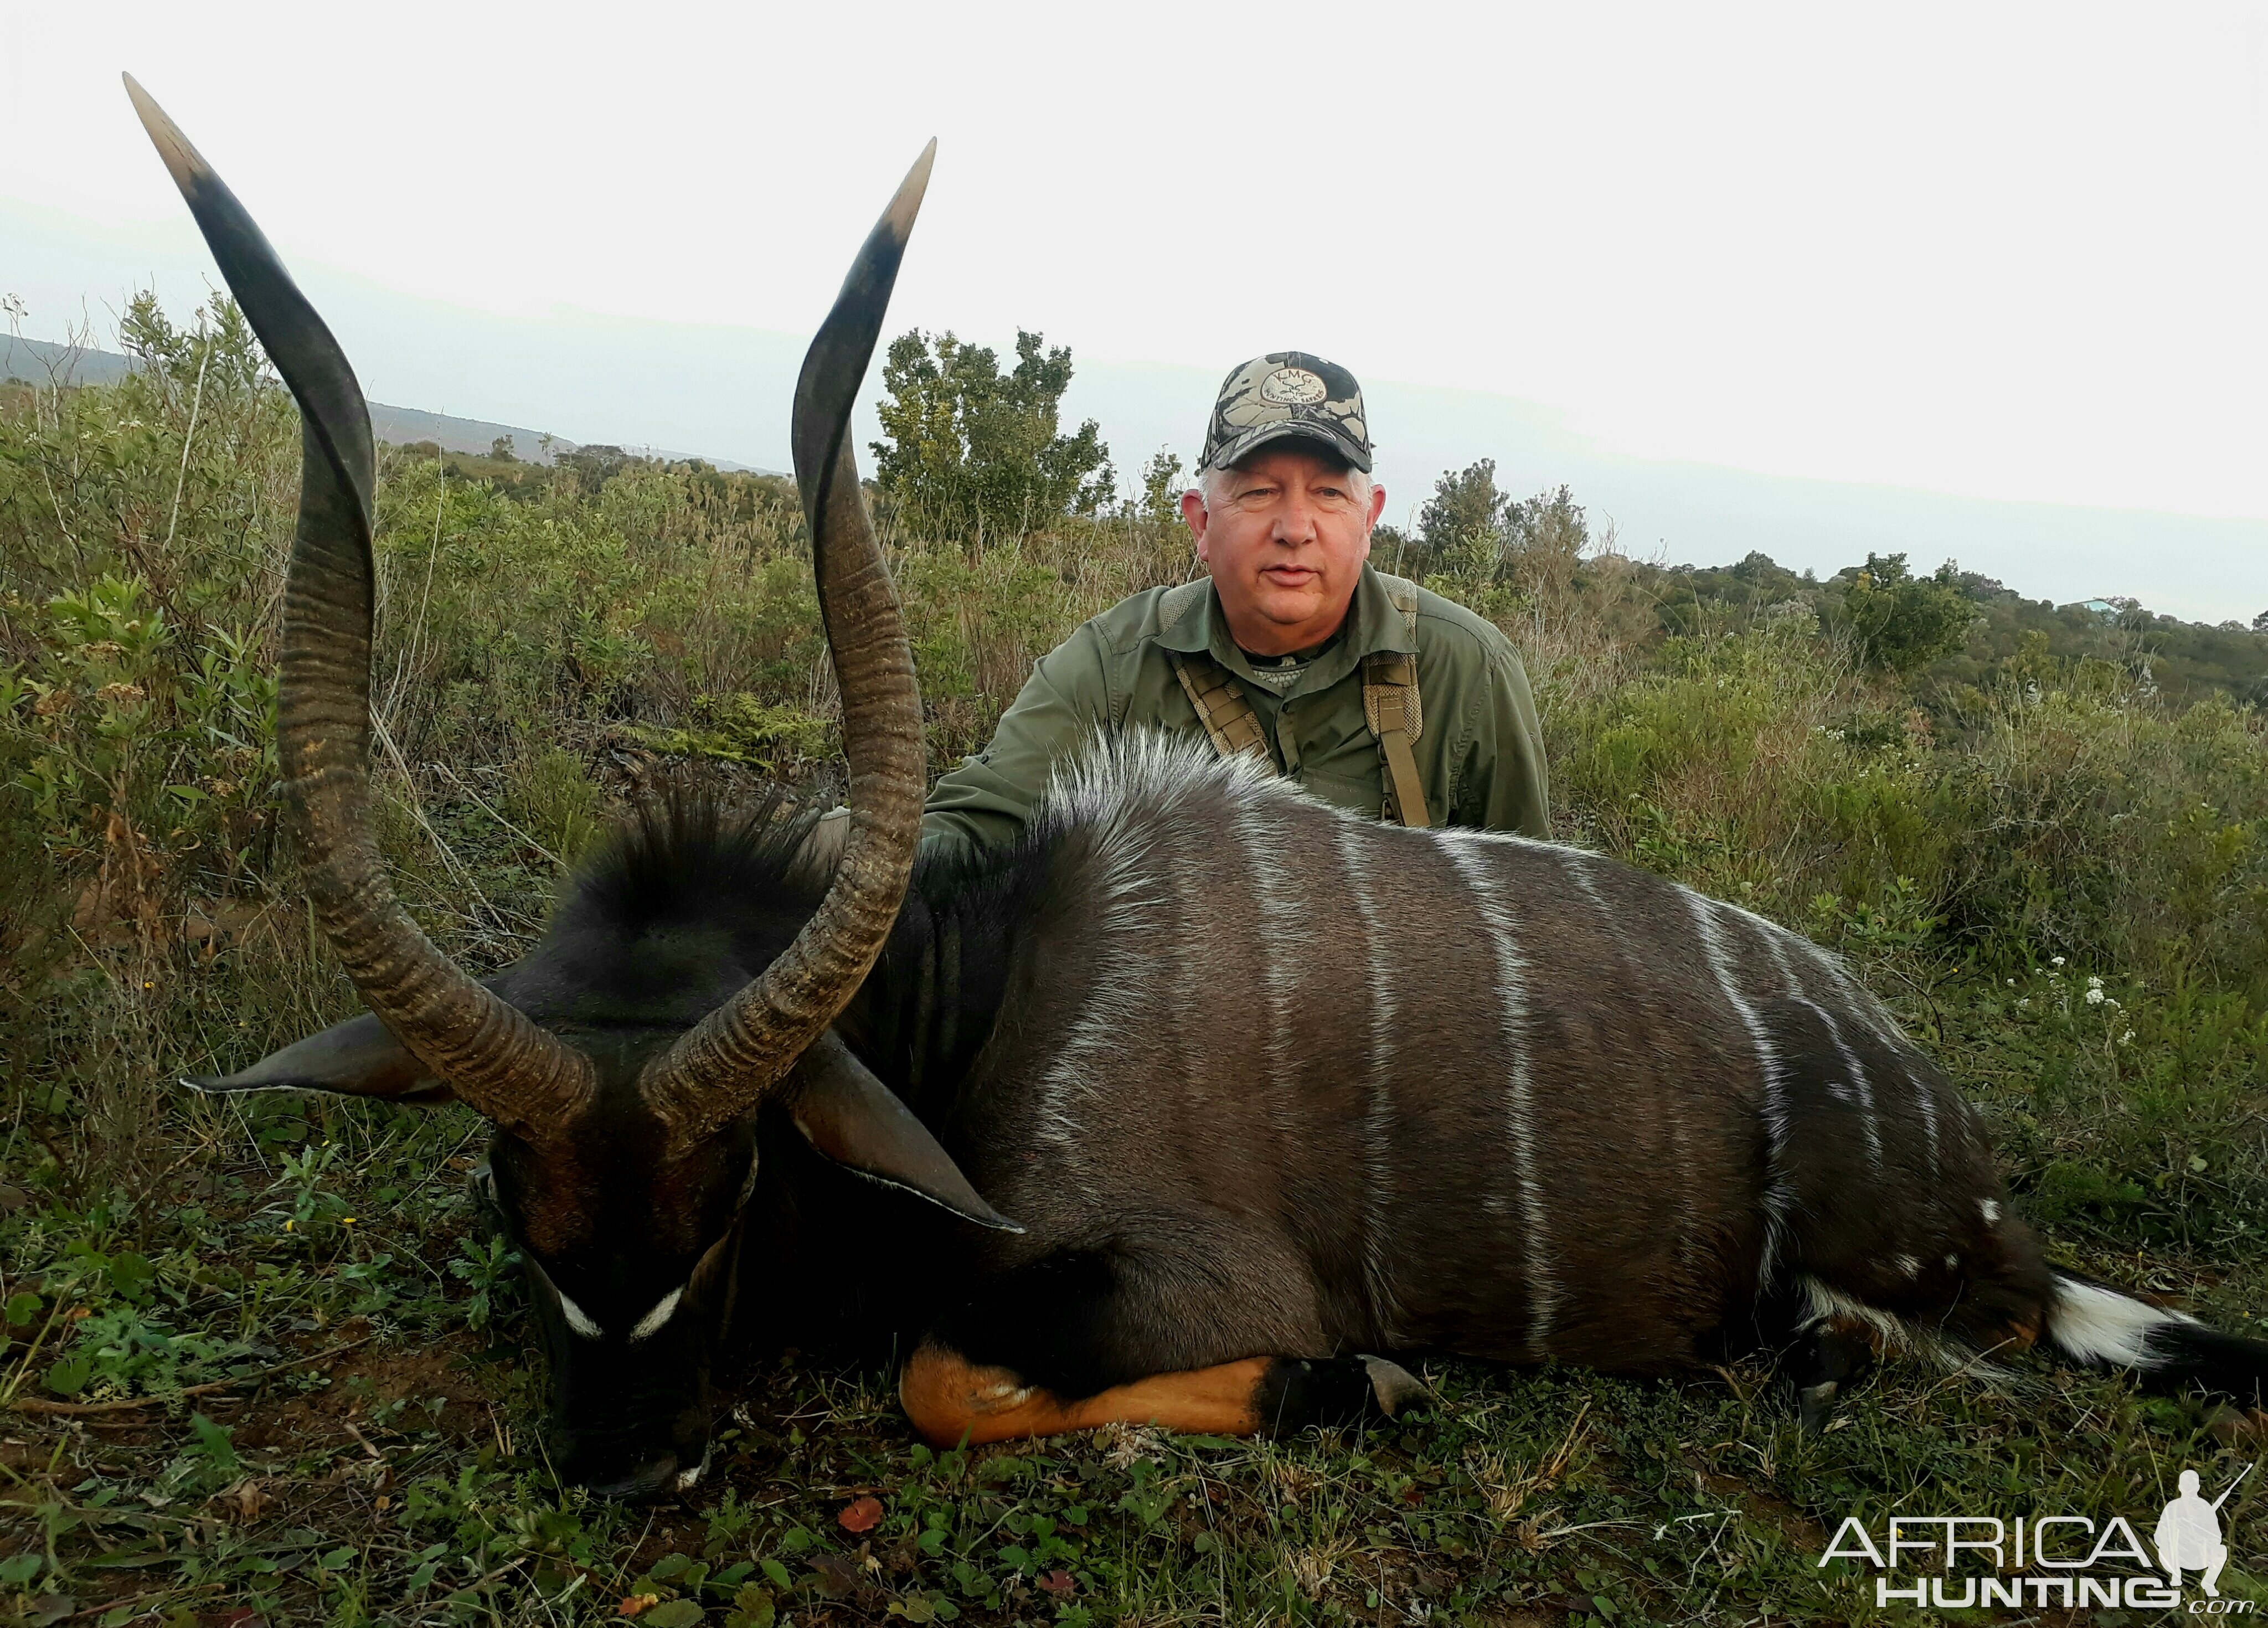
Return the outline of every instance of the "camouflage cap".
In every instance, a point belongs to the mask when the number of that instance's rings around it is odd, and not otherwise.
[[[1260,356],[1233,371],[1225,380],[1215,403],[1197,470],[1230,468],[1266,445],[1290,438],[1316,441],[1360,471],[1371,471],[1372,452],[1360,388],[1351,373],[1336,365],[1305,352],[1287,351]]]

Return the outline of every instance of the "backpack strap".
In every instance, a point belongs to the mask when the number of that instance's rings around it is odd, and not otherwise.
[[[1407,827],[1424,828],[1431,824],[1410,743],[1422,734],[1423,716],[1415,653],[1377,651],[1363,659],[1363,701],[1366,725],[1379,741],[1389,792],[1385,815]],[[1418,591],[1412,583],[1382,572],[1380,577],[1392,603],[1402,615],[1410,642],[1415,643],[1418,609]]]
[[[1275,770],[1263,730],[1251,705],[1230,674],[1207,653],[1168,652],[1177,677],[1218,753],[1225,758],[1248,755],[1270,773]]]
[[[1224,758],[1247,755],[1272,774],[1275,767],[1263,728],[1248,701],[1230,674],[1207,652],[1167,652],[1177,677],[1217,752]],[[1191,610],[1211,589],[1211,578],[1202,576],[1168,590],[1160,605],[1160,622],[1169,626]]]

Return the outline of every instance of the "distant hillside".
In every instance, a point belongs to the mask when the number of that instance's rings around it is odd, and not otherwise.
[[[2268,627],[2256,630],[2234,621],[2210,624],[2154,614],[2129,599],[2066,603],[2031,599],[1991,578],[1962,571],[1954,574],[1955,586],[1975,608],[1976,619],[1962,648],[1927,667],[1923,674],[1948,691],[1989,685],[1996,677],[2047,671],[2046,663],[2101,662],[2104,670],[2148,674],[2148,683],[2183,704],[2220,691],[2241,704],[2268,707]],[[1828,582],[1791,571],[1759,551],[1728,567],[1670,566],[1652,583],[1664,627],[1679,633],[1707,622],[1704,607],[1731,613],[1730,624],[1771,614],[1768,608],[1794,602],[1827,609],[1854,572],[1847,570]]]
[[[399,446],[430,442],[446,452],[486,456],[499,439],[510,440],[512,454],[521,461],[545,464],[580,449],[581,443],[519,426],[460,417],[372,401],[367,403],[376,439]],[[35,340],[0,335],[0,382],[16,379],[30,383],[96,384],[112,381],[133,371],[137,365],[132,358],[98,350],[76,348]],[[678,461],[693,455],[643,446],[622,449],[637,454]],[[703,460],[725,470],[772,474],[725,460],[708,458]]]

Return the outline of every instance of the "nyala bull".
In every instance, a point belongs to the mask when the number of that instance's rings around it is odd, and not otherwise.
[[[1392,1355],[1426,1352],[1657,1375],[1775,1343],[1811,1420],[1877,1347],[2052,1353],[2257,1396],[2268,1349],[2049,1267],[2010,1202],[1970,1106],[1834,957],[1752,915],[1592,854],[1514,837],[1373,826],[1197,746],[1130,734],[1067,764],[1023,842],[974,858],[915,863],[924,770],[920,702],[896,601],[864,510],[847,425],[929,168],[925,152],[863,247],[799,379],[792,437],[850,764],[851,834],[829,873],[805,869],[801,823],[662,799],[573,879],[534,953],[486,984],[468,979],[418,933],[394,901],[369,835],[367,762],[372,449],[364,400],[343,356],[230,192],[130,80],[138,110],[305,418],[303,495],[285,600],[280,733],[291,808],[314,912],[372,1011],[204,1088],[303,1087],[410,1101],[458,1097],[494,1122],[494,1202],[528,1268],[562,1473],[615,1497],[652,1496],[698,1477],[710,1437],[709,1370],[729,1342],[887,1333],[906,1352],[899,1390],[914,1426],[935,1442],[985,1441],[1125,1420],[1233,1433],[1395,1414],[1424,1393]]]

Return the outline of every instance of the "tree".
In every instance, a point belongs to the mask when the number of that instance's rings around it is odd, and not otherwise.
[[[1458,473],[1445,472],[1438,480],[1434,495],[1421,508],[1411,559],[1412,569],[1420,575],[1439,573],[1491,579],[1505,548],[1506,500],[1495,483],[1495,460],[1484,458]]]
[[[2268,610],[2264,610],[2255,616],[2251,623],[2251,630],[2257,633],[2268,634]]]
[[[1182,459],[1162,447],[1143,466],[1138,513],[1153,527],[1167,527],[1180,522],[1182,497],[1189,483],[1184,481]]]
[[[1506,505],[1506,562],[1511,579],[1537,600],[1549,604],[1572,586],[1583,552],[1590,544],[1585,508],[1572,501],[1571,489],[1565,485],[1523,501]]]
[[[1422,507],[1411,558],[1418,573],[1436,572],[1462,578],[1476,586],[1503,584],[1538,599],[1549,599],[1570,586],[1589,539],[1586,512],[1565,485],[1524,500],[1513,499],[1497,488],[1495,460],[1484,458],[1458,473],[1441,475],[1433,497]]]
[[[1852,633],[1862,659],[1870,667],[1896,674],[1904,675],[1961,649],[1978,609],[1960,589],[1957,568],[1949,561],[1929,578],[1913,578],[1902,554],[1881,556],[1870,553],[1864,567],[1845,571],[1838,578],[1844,585],[1836,619]]]
[[[1042,335],[1019,330],[1014,369],[1004,374],[993,350],[966,344],[950,331],[935,337],[915,329],[893,341],[885,358],[884,381],[888,395],[878,407],[887,441],[873,443],[878,483],[905,505],[915,523],[940,535],[980,538],[987,532],[1020,534],[1072,514],[1092,514],[1116,495],[1116,475],[1094,421],[1087,420],[1071,435],[1058,432],[1060,401],[1073,375],[1069,348],[1044,349]]]

